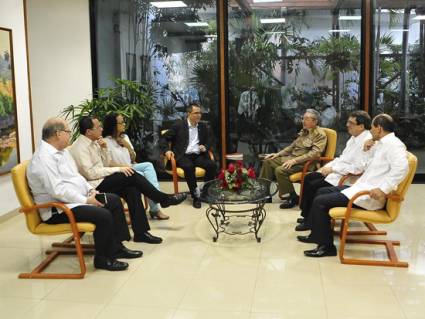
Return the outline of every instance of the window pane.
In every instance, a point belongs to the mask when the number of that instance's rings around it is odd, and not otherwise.
[[[218,128],[218,110],[217,34],[216,25],[216,13],[215,0],[185,0],[181,7],[161,5],[162,0],[158,5],[146,0],[96,0],[94,3],[96,30],[97,71],[98,87],[103,88],[114,86],[113,78],[125,79],[148,84],[152,89],[152,97],[154,101],[154,111],[147,121],[141,125],[142,133],[131,137],[139,150],[142,149],[142,159],[155,161],[158,157],[158,139],[161,129],[167,128],[177,119],[185,116],[186,105],[191,102],[199,102],[203,108],[203,119],[209,121],[212,128]],[[219,134],[216,129],[213,134]]]
[[[374,96],[373,113],[387,112],[395,118],[398,127],[396,133],[413,153],[419,157],[419,163],[417,173],[425,173],[424,161],[425,157],[425,51],[425,11],[423,7],[423,1],[377,1],[374,19],[375,23],[375,60],[374,71],[376,87]],[[418,7],[422,3],[422,10]]]
[[[246,161],[259,165],[257,158],[258,153],[270,153],[281,149],[292,141],[301,127],[301,118],[306,108],[313,108],[321,112],[323,126],[334,128],[338,131],[338,153],[342,150],[348,138],[345,125],[348,114],[359,107],[361,1],[338,1],[338,7],[331,2],[319,0],[315,2],[291,1],[262,3],[258,1],[247,1],[247,5],[241,6],[239,1],[230,1],[228,13],[229,51],[229,114],[230,120],[229,152],[244,152]]]

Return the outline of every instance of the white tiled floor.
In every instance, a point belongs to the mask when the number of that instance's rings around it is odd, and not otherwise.
[[[399,255],[411,265],[406,269],[342,265],[336,257],[313,259],[303,257],[303,250],[314,246],[296,242],[294,229],[298,210],[279,210],[277,201],[267,205],[267,216],[262,233],[262,243],[257,243],[252,236],[221,236],[216,244],[212,242],[212,232],[205,216],[205,204],[201,210],[192,209],[190,200],[177,207],[164,210],[172,217],[167,221],[151,221],[152,233],[164,237],[164,244],[158,245],[128,243],[127,247],[144,250],[143,258],[129,261],[131,267],[128,271],[117,273],[94,270],[91,257],[87,257],[88,272],[84,280],[17,280],[18,272],[28,271],[41,260],[43,250],[56,238],[40,238],[28,233],[21,215],[0,224],[0,318],[112,318],[117,319],[132,318],[207,319],[212,318],[257,319],[306,318],[404,319],[425,318],[425,230],[424,197],[425,185],[412,185],[400,216],[394,224],[377,227],[388,230],[389,237],[401,240]],[[54,271],[79,269],[74,257],[60,257],[49,269]],[[385,252],[381,249],[368,249],[353,247],[350,254],[381,259]],[[171,183],[163,183],[162,189],[171,192]]]

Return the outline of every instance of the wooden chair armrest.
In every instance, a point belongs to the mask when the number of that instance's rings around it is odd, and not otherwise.
[[[213,162],[215,160],[214,155],[211,149],[208,151],[208,153],[210,158]]]
[[[339,181],[338,184],[338,186],[342,186],[347,179],[353,177],[360,176],[363,174],[349,174],[342,176]]]
[[[334,159],[330,157],[316,157],[311,159],[306,162],[305,163],[303,167],[301,181],[303,182],[304,179],[309,167],[313,162],[320,161],[330,161]]]
[[[78,231],[75,220],[74,215],[70,208],[65,204],[58,202],[46,202],[48,203],[39,204],[21,208],[20,211],[27,214],[36,209],[44,208],[55,207],[60,209],[66,214],[68,218],[74,233],[74,234],[79,232]]]
[[[348,221],[351,215],[352,206],[353,206],[355,200],[360,197],[365,195],[369,195],[370,193],[370,191],[361,191],[354,194],[354,195],[349,201],[347,205],[347,207],[345,215],[345,220]],[[387,201],[389,199],[396,201],[400,201],[400,202],[404,200],[404,198],[396,194],[392,193],[386,195],[386,197]]]
[[[176,175],[177,173],[177,167],[175,157],[173,153],[170,158],[171,164],[173,175],[177,176]]]

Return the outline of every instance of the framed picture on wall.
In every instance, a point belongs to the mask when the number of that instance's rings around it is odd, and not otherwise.
[[[17,124],[16,99],[15,89],[13,55],[12,42],[12,30],[0,27],[0,175],[8,173],[19,161],[18,133]]]

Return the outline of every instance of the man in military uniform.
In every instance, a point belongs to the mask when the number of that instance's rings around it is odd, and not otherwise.
[[[260,177],[272,180],[275,176],[278,183],[279,191],[281,195],[289,194],[280,206],[283,209],[294,207],[297,203],[299,198],[295,191],[293,186],[289,178],[292,174],[302,171],[304,163],[315,157],[321,156],[325,149],[327,141],[327,137],[324,131],[318,125],[319,119],[319,113],[313,109],[307,109],[302,120],[303,124],[303,128],[298,135],[294,142],[287,147],[277,153],[273,153],[266,156],[261,169]]]

